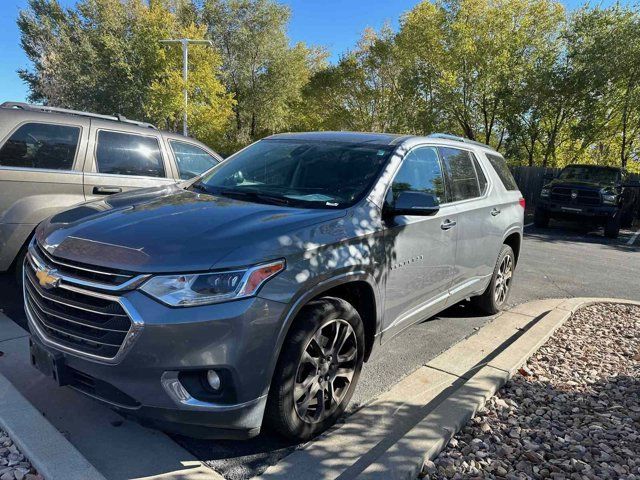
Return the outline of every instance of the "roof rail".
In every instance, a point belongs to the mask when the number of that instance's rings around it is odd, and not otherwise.
[[[460,136],[444,133],[433,133],[426,136],[433,138],[437,138],[451,140],[475,145],[490,149],[495,150],[494,148],[486,144],[479,142]]]
[[[146,128],[157,129],[157,127],[150,123],[127,119],[125,116],[119,114],[115,116],[104,115],[94,113],[41,105],[30,104],[23,102],[5,102],[0,104],[0,108],[8,108],[19,109],[27,111],[34,111],[69,114],[106,120],[127,123]]]

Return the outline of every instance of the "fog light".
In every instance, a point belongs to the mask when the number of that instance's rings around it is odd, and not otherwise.
[[[208,370],[206,374],[207,383],[212,390],[217,391],[220,389],[221,385],[221,381],[219,375],[213,370]]]

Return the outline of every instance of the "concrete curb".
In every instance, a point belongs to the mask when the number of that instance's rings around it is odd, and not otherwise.
[[[358,478],[387,480],[416,478],[425,460],[434,459],[457,431],[461,429],[484,403],[513,376],[516,372],[578,308],[596,303],[622,303],[640,305],[640,302],[607,298],[543,299],[520,305],[501,314],[482,328],[474,335],[455,345],[401,381],[389,391],[347,419],[344,424],[295,452],[267,470],[260,478],[272,480],[279,479],[315,480],[337,478],[343,480]]]
[[[425,461],[434,459],[453,437],[475,414],[515,373],[570,317],[574,312],[583,307],[599,303],[616,303],[640,305],[638,301],[606,298],[575,298],[562,301],[552,310],[542,316],[519,338],[471,377],[467,382],[444,401],[375,462],[368,467],[358,478],[387,480],[392,479],[416,479]],[[522,312],[527,312],[532,316],[539,316],[539,306],[534,301],[520,306]],[[433,434],[439,430],[441,435]]]
[[[66,438],[51,425],[45,417],[28,402],[2,374],[0,374],[0,427],[7,432],[19,449],[28,459],[37,471],[47,480],[104,480],[104,478]]]

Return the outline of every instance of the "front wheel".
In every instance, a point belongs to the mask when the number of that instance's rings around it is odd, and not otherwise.
[[[550,219],[548,212],[540,208],[536,208],[534,215],[534,225],[538,228],[544,228],[548,227]]]
[[[331,297],[323,297],[306,305],[299,314],[287,338],[276,367],[268,398],[265,416],[266,424],[280,434],[299,441],[305,441],[329,428],[343,413],[353,393],[362,367],[364,356],[364,332],[362,320],[354,307],[343,299]]]
[[[629,228],[632,227],[634,218],[634,212],[632,206],[625,211],[621,218],[621,227],[625,228]]]
[[[606,237],[616,239],[614,238],[618,238],[621,226],[621,222],[620,213],[616,212],[615,214],[607,218],[604,228],[604,233]]]
[[[511,290],[511,284],[515,266],[515,256],[513,250],[509,245],[503,244],[498,257],[491,280],[488,287],[482,295],[472,298],[473,303],[481,310],[486,313],[492,315],[501,311],[506,303]]]

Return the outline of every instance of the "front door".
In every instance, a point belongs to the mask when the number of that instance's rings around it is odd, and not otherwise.
[[[407,216],[385,217],[386,287],[385,313],[383,321],[382,340],[388,339],[415,322],[428,318],[442,309],[447,300],[449,287],[453,277],[457,236],[457,208],[443,203],[437,213],[431,216]],[[406,155],[385,199],[385,204],[391,204],[401,191],[408,190],[435,194],[441,202],[445,202],[445,183],[436,147],[421,146],[413,149]]]

